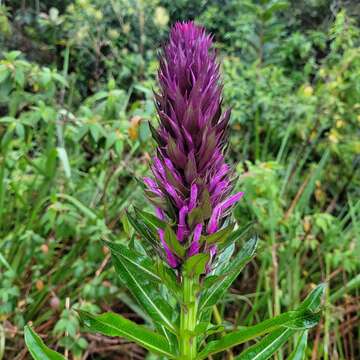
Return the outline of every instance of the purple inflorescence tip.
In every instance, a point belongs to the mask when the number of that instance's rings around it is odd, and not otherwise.
[[[163,50],[160,59],[160,67],[158,72],[159,92],[155,94],[155,101],[160,123],[159,128],[152,133],[157,143],[157,155],[153,158],[152,170],[154,178],[145,178],[146,193],[157,209],[157,216],[163,220],[167,218],[176,224],[175,230],[178,240],[188,248],[187,257],[192,256],[203,251],[209,252],[212,258],[216,253],[216,246],[206,247],[200,240],[201,236],[211,234],[219,230],[229,213],[229,209],[242,197],[243,192],[230,196],[232,188],[231,170],[224,160],[224,148],[227,142],[227,132],[230,110],[222,111],[222,103],[219,67],[215,52],[212,48],[212,37],[201,27],[191,22],[175,23],[171,31],[169,41]],[[176,268],[183,261],[172,254],[164,239],[164,233],[160,228],[158,232],[169,265]]]

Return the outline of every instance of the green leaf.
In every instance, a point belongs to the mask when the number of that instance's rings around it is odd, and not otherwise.
[[[2,64],[0,66],[0,83],[4,82],[7,78],[10,73],[10,72],[6,66]]]
[[[319,308],[322,296],[325,289],[325,284],[320,284],[309,294],[295,311],[291,311],[272,318],[250,327],[232,332],[227,334],[220,339],[210,342],[199,355],[199,359],[203,359],[211,355],[225,350],[260,336],[274,331],[277,332],[281,328],[285,327],[294,331],[302,329],[308,329],[317,325],[320,319]],[[268,359],[266,358],[260,357],[259,359]]]
[[[198,276],[204,273],[206,265],[210,259],[210,255],[207,253],[200,253],[193,256],[192,256],[185,261],[183,268],[185,273],[190,277]]]
[[[212,244],[221,242],[226,241],[229,235],[232,231],[234,227],[234,224],[231,224],[225,228],[210,235],[205,236],[201,236],[201,241],[203,241],[207,243],[208,244]]]
[[[158,145],[162,146],[162,141],[160,137],[157,132],[157,131],[150,121],[148,123],[151,134],[153,138],[156,142]]]
[[[136,232],[137,233],[153,247],[157,249],[159,249],[159,241],[158,241],[156,233],[153,233],[152,230],[147,227],[141,222],[136,219],[127,212],[126,212],[128,220]]]
[[[177,330],[171,319],[173,312],[173,310],[167,302],[160,297],[160,293],[158,288],[144,278],[142,271],[140,271],[130,262],[126,259],[113,254],[112,256],[112,260],[115,267],[116,271],[124,285],[130,290],[134,297],[142,307],[155,322],[162,324],[169,330],[176,334]]]
[[[209,192],[205,189],[204,189],[201,196],[200,203],[201,204],[200,206],[203,213],[203,219],[207,219],[211,217],[212,212],[212,208],[210,196]]]
[[[295,330],[289,329],[280,329],[270,334],[254,345],[245,350],[245,351],[235,358],[235,360],[265,360],[270,358],[276,351],[282,347],[295,332]]]
[[[106,241],[102,242],[110,249],[111,253],[118,256],[123,258],[129,262],[135,267],[137,268],[138,273],[141,273],[150,280],[157,282],[162,281],[156,270],[156,265],[150,258],[143,255],[133,250],[131,250],[123,244]]]
[[[309,331],[305,330],[300,337],[298,341],[295,349],[290,355],[288,359],[289,360],[304,360],[305,358],[306,347],[307,347],[308,332]]]
[[[169,268],[162,259],[158,259],[156,266],[157,266],[157,273],[161,279],[161,284],[162,282],[165,286],[179,302],[182,297],[182,293],[177,280],[174,270]]]
[[[87,217],[92,220],[96,220],[98,217],[98,216],[93,210],[86,206],[81,202],[72,196],[70,195],[59,193],[58,192],[57,197],[62,198],[68,201],[74,205],[77,208]]]
[[[196,327],[194,333],[197,336],[206,334],[206,336],[208,336],[216,333],[223,332],[225,329],[226,328],[222,325],[213,325],[208,322],[200,322]]]
[[[225,248],[230,244],[236,243],[237,242],[241,240],[247,240],[253,237],[254,232],[251,230],[253,230],[254,222],[249,222],[249,223],[242,227],[237,229],[230,234],[227,238],[226,240],[219,244],[219,249]]]
[[[175,253],[178,257],[182,258],[186,255],[186,250],[179,241],[176,235],[169,225],[167,225],[165,229],[165,231],[164,238],[166,243],[169,247],[171,251]]]
[[[65,360],[65,357],[51,349],[46,346],[42,340],[33,330],[30,326],[26,325],[24,328],[24,336],[27,347],[34,360]]]
[[[313,289],[310,293],[304,300],[301,304],[299,308],[299,310],[303,309],[303,310],[307,309],[313,312],[319,311],[318,310],[321,304],[322,297],[324,293],[326,287],[326,283],[321,283]]]
[[[79,311],[80,317],[86,327],[93,331],[109,336],[116,336],[123,337],[137,343],[146,349],[160,355],[165,356],[171,359],[175,358],[175,354],[171,350],[166,338],[150,330],[144,326],[136,324],[120,315],[110,312],[99,315],[94,315],[83,311]]]
[[[192,210],[191,211],[188,215],[188,222],[190,227],[192,227],[196,224],[200,223],[204,221],[203,212],[201,208],[197,207]]]
[[[202,193],[200,201],[200,205],[192,210],[188,215],[188,223],[191,228],[193,226],[204,221],[210,217],[212,213],[212,209],[209,192],[206,190]]]
[[[204,359],[211,355],[225,350],[248,341],[256,338],[265,334],[276,330],[282,327],[290,328],[294,330],[297,329],[303,329],[310,328],[316,325],[319,320],[319,316],[308,311],[300,311],[290,311],[252,326],[235,331],[225,335],[221,339],[210,342],[200,354],[198,359]]]
[[[23,71],[21,70],[23,69],[16,69],[15,76],[15,81],[20,87],[24,87],[25,83],[25,75]]]
[[[200,299],[199,307],[200,311],[216,304],[220,300],[232,283],[237,277],[241,271],[244,266],[251,260],[254,255],[256,249],[257,243],[257,237],[254,237],[245,244],[241,250],[236,256],[223,271],[226,275],[221,278],[221,279],[204,291]]]
[[[57,147],[57,153],[60,160],[62,164],[65,174],[67,178],[71,178],[71,169],[68,156],[65,148],[63,147]]]
[[[212,272],[208,275],[211,276],[216,276],[220,274],[223,274],[223,270],[227,267],[234,252],[235,248],[235,244],[231,242],[231,244],[223,249],[218,255],[215,260],[215,261],[212,265]]]
[[[146,212],[134,207],[136,215],[139,216],[144,223],[149,226],[151,226],[156,229],[160,228],[165,230],[165,229],[167,225],[165,222],[159,219],[154,215],[150,213]]]

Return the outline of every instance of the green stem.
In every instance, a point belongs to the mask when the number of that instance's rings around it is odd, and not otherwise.
[[[197,345],[196,336],[194,335],[194,331],[197,324],[197,308],[198,306],[195,291],[196,293],[196,282],[194,279],[188,278],[185,275],[183,278],[183,304],[181,305],[180,326],[179,340],[180,354],[180,360],[192,360],[196,359],[197,355]]]

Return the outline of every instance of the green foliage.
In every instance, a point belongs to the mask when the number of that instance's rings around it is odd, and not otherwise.
[[[82,331],[74,308],[96,313],[101,311],[132,312],[169,339],[176,316],[175,299],[166,310],[164,329],[156,328],[149,315],[153,308],[142,309],[130,299],[123,284],[130,284],[129,271],[119,279],[109,264],[112,256],[115,266],[148,273],[135,279],[142,283],[131,285],[131,292],[143,290],[156,291],[155,301],[179,297],[179,290],[173,283],[173,274],[157,261],[149,263],[145,256],[159,245],[150,226],[142,190],[135,178],[142,178],[147,168],[150,132],[148,121],[156,125],[152,96],[158,49],[173,21],[193,18],[214,33],[222,60],[225,100],[232,109],[229,154],[239,176],[236,186],[246,193],[236,212],[238,226],[219,247],[223,252],[215,271],[203,282],[209,289],[217,285],[216,276],[226,272],[228,262],[254,231],[260,235],[257,255],[232,285],[233,291],[218,304],[218,323],[208,330],[203,345],[217,341],[233,327],[250,327],[264,319],[298,307],[303,294],[311,292],[307,285],[328,281],[323,325],[317,330],[321,340],[316,343],[312,329],[298,339],[286,328],[250,347],[248,343],[232,349],[233,358],[246,346],[250,358],[264,342],[274,350],[287,343],[275,358],[356,358],[359,348],[356,342],[356,322],[351,321],[358,316],[360,232],[359,176],[360,72],[358,5],[355,1],[335,4],[330,1],[187,1],[143,0],[5,1],[0,4],[0,353],[5,352],[4,359],[15,357],[23,349],[20,330],[30,319],[40,334],[47,333],[46,344],[80,358],[92,340]],[[25,328],[27,342],[48,351],[30,328]],[[125,211],[131,202],[144,211],[126,216]],[[209,307],[203,316],[216,322],[217,314]],[[139,246],[136,240],[140,236],[150,241]],[[164,286],[151,290],[159,278]],[[236,249],[228,244],[237,237]],[[122,244],[130,239],[130,251]],[[203,268],[199,258],[194,267]]]
[[[121,336],[138,343],[155,353],[165,356],[170,359],[174,358],[174,354],[169,345],[166,338],[160,335],[150,331],[146,328],[128,320],[120,315],[113,313],[107,313],[97,316],[84,312],[80,312],[80,316],[85,325],[92,330],[110,336]]]
[[[297,331],[312,328],[320,321],[320,304],[325,286],[321,285],[314,289],[295,311],[287,312],[247,328],[227,333],[218,340],[210,341],[196,356],[198,348],[197,337],[188,338],[189,334],[182,331],[192,331],[202,336],[203,340],[214,333],[209,319],[198,324],[198,320],[205,316],[209,307],[216,305],[244,266],[252,257],[256,248],[257,238],[250,240],[222,271],[213,271],[205,277],[203,285],[198,283],[200,272],[195,277],[193,273],[188,279],[190,259],[206,254],[199,254],[188,259],[184,267],[184,274],[180,285],[175,276],[170,281],[171,286],[183,286],[183,296],[179,300],[181,308],[186,307],[185,314],[181,310],[180,327],[177,326],[178,320],[171,317],[171,313],[177,314],[176,308],[171,308],[169,304],[176,303],[176,299],[172,300],[170,289],[167,283],[160,285],[155,263],[147,256],[138,255],[120,244],[109,243],[116,271],[123,284],[130,290],[139,304],[151,319],[154,327],[159,328],[166,334],[164,327],[178,337],[178,343],[173,340],[169,333],[166,338],[160,333],[153,332],[149,329],[134,323],[114,313],[105,313],[97,317],[86,312],[79,312],[86,329],[110,336],[120,336],[135,342],[143,347],[168,358],[183,359],[204,359],[211,355],[218,353],[263,335],[270,334],[263,338],[258,344],[251,347],[238,358],[252,358],[267,359]],[[193,357],[183,356],[188,354],[183,353],[183,340],[187,346],[191,343],[195,350]],[[196,296],[193,296],[193,291],[199,292],[200,297],[197,316]],[[196,329],[203,323],[204,331],[197,333]],[[212,278],[211,286],[205,286],[207,278]],[[195,327],[189,330],[190,320]],[[184,328],[183,315],[186,319]],[[186,316],[193,313],[195,317]],[[139,261],[133,262],[137,256]],[[228,246],[233,248],[233,243]]]
[[[255,359],[258,352],[261,359],[267,359],[272,355],[277,344],[283,344],[283,338],[289,338],[285,336],[284,328],[291,330],[291,336],[296,330],[303,329],[308,329],[316,325],[319,320],[319,308],[314,306],[313,303],[319,303],[321,297],[325,286],[319,285],[319,287],[313,290],[297,310],[281,314],[271,319],[266,320],[256,325],[229,333],[224,336],[219,340],[210,342],[199,355],[199,359],[205,359],[210,355],[218,353],[236,345],[240,344],[268,333],[274,333],[273,336],[266,337],[251,349],[245,351],[239,358],[247,359],[250,353]],[[266,347],[260,344],[268,342],[270,338],[272,343],[274,340],[274,344],[266,353]]]
[[[46,346],[38,335],[34,332],[32,328],[27,325],[24,329],[25,342],[31,354],[35,360],[62,360],[66,359],[63,356],[48,348]]]

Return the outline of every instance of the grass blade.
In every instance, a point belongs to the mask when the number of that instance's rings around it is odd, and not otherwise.
[[[298,341],[295,349],[290,355],[288,360],[304,360],[305,358],[305,354],[307,346],[308,332],[307,330],[303,332]]]

